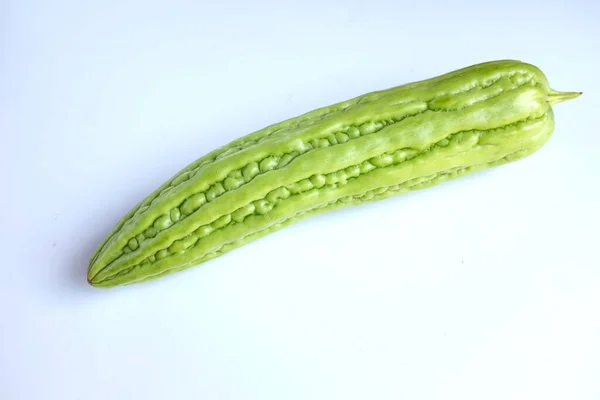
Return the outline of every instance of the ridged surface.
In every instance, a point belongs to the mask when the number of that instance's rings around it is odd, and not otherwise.
[[[477,65],[435,78],[365,95],[282,122],[241,138],[204,156],[181,171],[138,205],[122,219],[92,257],[87,277],[92,285],[106,287],[148,280],[198,264],[308,216],[336,208],[367,202],[418,189],[531,154],[544,144],[552,134],[554,123],[549,96],[553,93],[544,76],[536,67],[516,61],[499,61]]]

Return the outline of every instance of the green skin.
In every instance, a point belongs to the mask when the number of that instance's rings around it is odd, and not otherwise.
[[[551,105],[579,96],[579,92],[557,92],[551,89],[544,74],[535,66],[512,60],[502,60],[475,65],[430,79],[364,95],[301,115],[240,138],[202,157],[181,171],[125,215],[93,255],[88,270],[88,282],[95,287],[109,287],[146,281],[194,266],[309,216],[338,208],[365,203],[432,186],[447,180],[525,157],[535,152],[547,142],[555,129]]]

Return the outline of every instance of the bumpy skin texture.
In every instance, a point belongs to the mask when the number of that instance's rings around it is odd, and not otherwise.
[[[450,179],[528,156],[543,146],[555,129],[551,105],[580,95],[576,92],[560,93],[551,89],[544,74],[535,66],[512,60],[501,60],[475,65],[434,78],[364,95],[301,115],[240,138],[202,157],[178,173],[124,216],[93,255],[88,269],[88,281],[96,287],[109,287],[149,280],[199,264],[309,216],[337,208],[360,204],[431,186]]]

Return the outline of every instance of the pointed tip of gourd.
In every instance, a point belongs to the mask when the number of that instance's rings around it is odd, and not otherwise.
[[[95,287],[101,287],[101,286],[98,281],[98,275],[96,271],[95,272],[93,268],[89,268],[88,270],[87,277],[87,281],[90,286]]]
[[[87,276],[87,280],[88,284],[92,286],[96,286],[96,285],[93,278],[95,277],[93,276],[88,272]]]
[[[110,286],[101,281],[99,281],[96,279],[88,277],[87,281],[89,285],[95,288],[105,288],[110,287]]]
[[[583,94],[583,92],[563,92],[553,91],[552,89],[548,95],[548,100],[551,106],[558,103],[576,98]]]

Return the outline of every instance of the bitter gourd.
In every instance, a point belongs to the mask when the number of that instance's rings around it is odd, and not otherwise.
[[[88,270],[88,281],[92,286],[109,287],[149,280],[199,264],[306,217],[332,209],[373,201],[409,191],[428,187],[447,180],[528,156],[543,146],[554,131],[552,104],[579,96],[579,92],[558,92],[551,89],[543,72],[533,65],[513,60],[501,60],[478,64],[433,78],[367,94],[286,120],[240,138],[200,158],[178,173],[125,215],[92,256]]]

